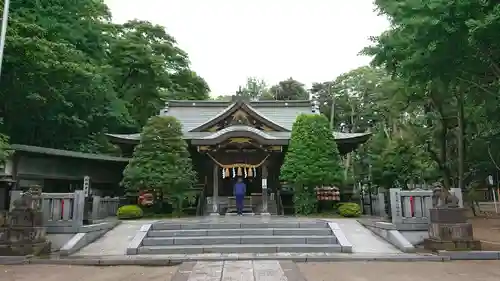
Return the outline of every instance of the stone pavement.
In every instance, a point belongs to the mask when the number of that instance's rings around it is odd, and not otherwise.
[[[361,225],[356,219],[349,219],[323,219],[326,221],[337,223],[344,234],[349,241],[353,246],[353,253],[368,253],[387,254],[391,254],[402,253],[401,251],[370,231],[370,230]]]
[[[257,281],[283,281],[288,280],[285,275],[279,261],[227,261],[205,262],[200,262],[187,264],[183,264],[179,270],[180,271],[185,272],[184,278],[176,278],[172,281]]]
[[[87,281],[134,281],[138,280],[149,281],[371,281],[375,280],[394,281],[426,281],[430,280],[451,281],[495,281],[500,280],[500,261],[466,261],[444,262],[354,262],[314,263],[297,263],[282,261],[217,261],[215,262],[187,262],[178,267],[174,266],[166,267],[144,267],[134,266],[100,267],[49,265],[26,265],[0,266],[0,281],[57,281],[64,280]]]
[[[125,255],[127,246],[134,237],[139,230],[142,225],[154,222],[149,220],[138,220],[136,221],[124,221],[113,229],[107,232],[104,236],[100,238],[96,241],[88,245],[76,253],[77,255],[88,256],[111,255]]]

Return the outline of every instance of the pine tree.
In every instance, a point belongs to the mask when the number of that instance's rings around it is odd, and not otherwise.
[[[173,117],[156,116],[149,119],[142,132],[140,142],[134,150],[133,157],[125,169],[122,183],[128,191],[135,191],[147,189],[161,190],[164,199],[171,203],[176,212],[180,212],[184,198],[189,188],[192,187],[196,180],[196,174],[193,168],[186,142],[182,139],[182,127],[179,121]]]
[[[324,115],[303,114],[298,116],[292,128],[290,143],[285,158],[284,163],[281,168],[280,179],[287,182],[293,186],[294,190],[294,200],[295,212],[301,214],[309,214],[315,211],[317,206],[317,201],[314,189],[316,186],[339,184],[342,180],[342,170],[338,151],[333,134],[330,130],[328,121]]]

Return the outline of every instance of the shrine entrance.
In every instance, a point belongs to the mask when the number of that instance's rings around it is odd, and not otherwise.
[[[273,169],[274,166],[282,164],[275,160],[283,158],[282,146],[278,146],[274,144],[267,144],[269,141],[262,139],[255,133],[248,131],[253,128],[245,127],[245,131],[237,133],[233,132],[234,136],[220,135],[218,141],[209,142],[205,140],[201,141],[203,145],[198,145],[198,152],[202,153],[213,166],[212,180],[208,186],[213,192],[207,198],[208,209],[213,213],[225,214],[234,209],[235,199],[233,192],[233,188],[238,178],[242,178],[246,185],[245,208],[250,212],[268,214],[268,200],[275,200],[273,196],[269,196],[278,189],[274,179],[278,177],[273,175],[278,169]],[[270,170],[273,174],[269,174]]]
[[[242,177],[243,181],[247,187],[247,196],[254,194],[261,194],[262,190],[262,176],[259,172],[256,176],[250,177]],[[222,179],[219,183],[219,196],[233,196],[233,187],[236,182],[238,177],[228,177]],[[257,169],[260,173],[261,168]]]

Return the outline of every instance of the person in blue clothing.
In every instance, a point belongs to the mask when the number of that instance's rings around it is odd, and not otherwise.
[[[233,193],[236,199],[237,214],[241,216],[243,215],[243,210],[244,198],[246,194],[246,184],[243,182],[242,178],[238,178],[236,183],[235,184],[233,189]]]

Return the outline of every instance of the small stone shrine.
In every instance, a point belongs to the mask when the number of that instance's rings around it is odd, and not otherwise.
[[[466,209],[460,207],[458,198],[442,187],[442,184],[436,184],[433,190],[432,201],[433,206],[430,210],[430,223],[428,232],[429,238],[424,240],[424,248],[432,251],[445,250],[453,251],[466,250],[481,250],[481,245],[480,241],[473,238],[473,231],[472,224],[467,222]]]
[[[0,216],[0,256],[14,256],[37,255],[41,255],[50,253],[50,243],[46,238],[46,230],[43,226],[43,217],[41,209],[41,188],[34,186],[28,191],[23,193],[21,198],[13,202],[12,209],[8,212],[3,212]]]

